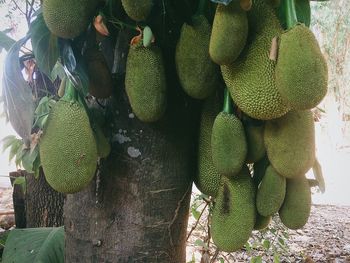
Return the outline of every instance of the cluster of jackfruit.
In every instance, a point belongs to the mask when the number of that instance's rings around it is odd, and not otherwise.
[[[78,92],[69,78],[66,78],[63,84],[64,94],[61,99],[54,104],[48,116],[48,120],[44,129],[39,144],[41,162],[47,182],[54,189],[59,192],[66,193],[74,193],[82,190],[90,183],[94,176],[97,166],[98,157],[104,158],[109,154],[110,146],[108,141],[98,126],[91,127],[91,118],[88,114],[83,102],[79,97]]]
[[[305,175],[317,162],[315,154],[315,129],[312,108],[319,104],[326,94],[327,88],[327,66],[314,35],[305,25],[299,23],[289,24],[287,29],[283,28],[274,9],[279,6],[279,1],[254,0],[250,10],[244,12],[238,1],[233,1],[227,6],[218,4],[212,27],[208,52],[211,60],[221,66],[221,73],[229,95],[225,95],[223,111],[219,108],[223,103],[220,84],[208,94],[202,93],[204,98],[198,144],[198,168],[195,183],[200,191],[213,197],[214,205],[212,213],[211,227],[213,242],[222,250],[231,252],[243,247],[253,230],[260,230],[267,227],[273,215],[278,213],[283,224],[290,229],[297,229],[306,225],[311,209],[311,194],[309,181]],[[191,62],[183,60],[177,63],[178,76],[185,91],[190,87],[189,81],[184,81],[182,70],[202,60],[193,60]],[[192,43],[191,52],[183,47],[177,49],[180,57],[189,52],[196,53],[199,47],[195,48]],[[231,98],[235,106],[234,110],[227,108],[227,98]],[[192,39],[182,33],[180,38],[183,43]],[[191,36],[197,34],[195,25],[183,25],[194,30]],[[202,67],[194,66],[202,70],[209,65],[203,62]],[[199,74],[199,84],[204,78]],[[206,41],[200,48],[208,46]],[[184,45],[179,41],[178,46]]]

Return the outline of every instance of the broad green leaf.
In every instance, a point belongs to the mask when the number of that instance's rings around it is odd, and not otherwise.
[[[63,66],[59,61],[57,61],[52,71],[51,72],[51,79],[53,80],[57,80],[55,79],[60,78],[62,80],[66,75],[64,71]]]
[[[0,54],[4,48],[7,52],[12,46],[12,45],[16,43],[16,41],[7,35],[8,30],[3,30],[5,31],[0,31]]]
[[[264,240],[263,242],[263,246],[265,249],[269,249],[271,244],[270,245],[270,241],[268,240]]]
[[[311,18],[310,0],[295,0],[296,11],[297,15],[298,22],[304,24],[308,27],[310,26]],[[286,29],[285,7],[285,1],[281,1],[281,3],[278,9],[278,13],[280,22],[282,26]]]
[[[32,22],[30,26],[31,38],[33,49],[34,55],[39,69],[49,77],[51,77],[51,73],[58,59],[59,55],[58,37],[52,34],[45,24],[42,14],[39,14],[36,19]]]
[[[23,167],[26,171],[30,173],[34,172],[34,164],[37,157],[39,153],[39,148],[37,145],[32,151],[29,149],[24,149],[24,154],[22,158],[22,163]]]
[[[323,175],[322,168],[320,164],[317,159],[316,159],[314,164],[312,168],[313,169],[313,173],[318,183],[318,186],[321,192],[324,193],[325,191],[325,183]]]
[[[2,150],[3,152],[19,139],[15,138],[17,137],[13,135],[9,135],[5,137],[1,140],[2,146],[3,144],[3,148]]]
[[[191,211],[193,216],[197,221],[199,218],[200,214],[199,210],[198,212],[195,208],[192,208]]]
[[[18,177],[14,180],[13,185],[20,185],[23,191],[24,194],[26,191],[26,181],[25,177],[21,176],[19,177]]]
[[[17,229],[12,230],[8,236],[3,254],[3,263],[52,263],[64,263],[64,230],[63,226],[58,228],[39,228]]]
[[[273,262],[276,263],[280,263],[280,258],[278,254],[274,254],[274,257]]]
[[[20,49],[28,39],[29,35],[14,44],[9,51],[6,57],[5,62],[3,76],[3,88],[4,106],[4,110],[8,117],[11,124],[20,137],[24,139],[27,144],[30,140],[31,130],[34,117],[34,102],[32,94],[32,90],[28,83],[24,80],[21,69],[19,59],[19,53]]]
[[[9,161],[11,161],[23,147],[23,141],[21,140],[16,140],[11,146],[9,154]]]
[[[40,101],[35,111],[35,119],[34,117],[35,123],[34,121],[33,127],[37,127],[41,129],[43,129],[45,125],[50,111],[53,103],[55,103],[55,99],[54,101],[51,97],[44,96]]]

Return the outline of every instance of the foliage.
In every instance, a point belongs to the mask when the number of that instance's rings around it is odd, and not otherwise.
[[[58,228],[39,228],[17,229],[12,230],[8,236],[3,254],[3,262],[26,263],[38,262],[53,263],[64,263],[64,230],[63,226]]]

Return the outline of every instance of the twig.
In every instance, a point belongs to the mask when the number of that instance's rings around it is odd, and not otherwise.
[[[0,216],[8,215],[12,215],[15,214],[14,211],[7,211],[5,212],[0,212]]]
[[[187,242],[189,238],[194,230],[194,228],[195,230],[197,226],[201,217],[203,214],[209,203],[207,202],[201,212],[198,219],[197,220],[195,224],[191,229],[187,236],[186,240]]]
[[[25,16],[26,16],[26,14],[18,5],[15,0],[11,0],[15,5],[18,10]]]
[[[210,262],[210,263],[214,263],[219,253],[220,252],[218,248],[216,248],[215,252]]]

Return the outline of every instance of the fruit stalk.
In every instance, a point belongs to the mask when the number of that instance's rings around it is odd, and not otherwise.
[[[285,11],[287,25],[287,29],[290,29],[294,27],[298,22],[295,5],[295,0],[286,0]]]
[[[223,109],[222,111],[226,113],[232,114],[233,113],[232,100],[229,92],[227,88],[225,88],[224,93],[224,100]]]

